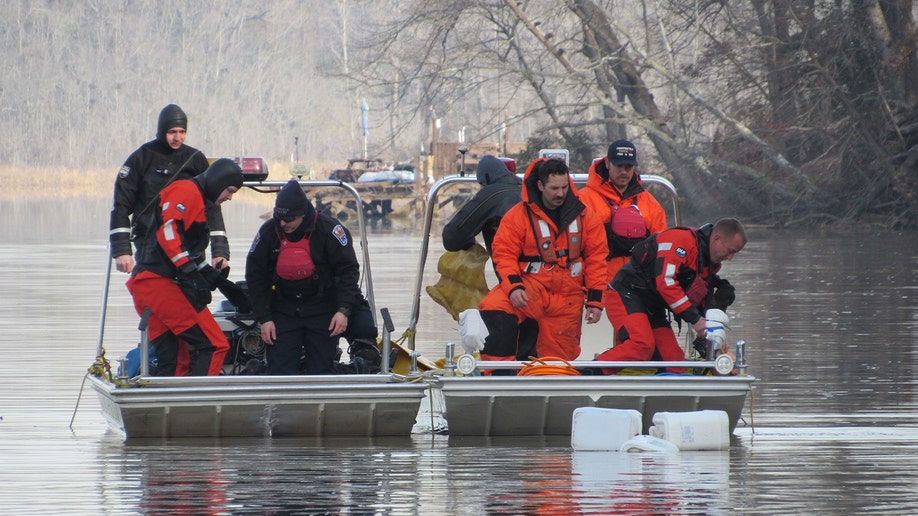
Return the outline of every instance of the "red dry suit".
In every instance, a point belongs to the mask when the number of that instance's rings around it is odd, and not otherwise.
[[[478,305],[490,333],[481,356],[487,360],[513,360],[517,354],[517,333],[502,331],[490,323],[495,315],[505,314],[514,318],[511,325],[517,332],[521,323],[531,318],[538,323],[538,334],[535,344],[535,355],[542,357],[551,356],[571,360],[579,357],[583,305],[602,308],[602,294],[607,282],[605,259],[608,252],[601,222],[577,197],[573,181],[563,204],[551,213],[544,209],[538,187],[526,185],[535,165],[546,160],[540,159],[531,163],[524,176],[522,200],[505,214],[493,241],[492,258],[500,281]],[[511,291],[525,288],[529,300],[528,307],[514,308],[509,298]]]
[[[151,309],[148,327],[148,334],[151,344],[156,347],[158,363],[158,375],[169,376],[183,372],[183,367],[178,368],[180,339],[193,349],[189,375],[219,375],[230,344],[206,305],[198,311],[177,283],[178,271],[190,263],[204,265],[204,250],[207,246],[209,237],[204,196],[198,184],[191,180],[178,180],[163,189],[159,196],[156,232],[149,235],[146,247],[158,246],[160,252],[144,254],[127,284],[134,300],[135,309],[141,316],[145,308]]]
[[[644,189],[640,176],[636,171],[624,191],[620,192],[609,180],[609,172],[603,159],[596,159],[590,167],[586,186],[578,192],[579,199],[596,213],[604,225],[609,248],[608,263],[608,280],[611,281],[620,268],[629,261],[631,248],[646,237],[662,231],[667,228],[665,211],[655,197],[648,191]],[[635,206],[647,231],[641,236],[629,236],[617,234],[613,227],[613,221],[619,210]]]
[[[680,361],[686,358],[671,326],[669,313],[691,325],[699,320],[707,298],[722,280],[716,275],[721,265],[710,263],[709,242],[712,226],[707,225],[699,229],[678,227],[666,230],[647,239],[635,247],[630,261],[621,268],[611,283],[605,295],[607,313],[616,331],[617,345],[599,355],[597,361],[651,361],[656,350],[664,361]],[[682,368],[671,368],[669,372],[683,372]],[[605,369],[608,375],[616,370]]]

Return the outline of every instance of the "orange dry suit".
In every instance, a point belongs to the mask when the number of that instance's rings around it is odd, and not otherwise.
[[[204,253],[210,239],[206,207],[208,201],[214,203],[228,186],[242,187],[242,172],[232,161],[224,158],[216,161],[202,174],[190,180],[176,180],[160,192],[155,215],[155,232],[148,233],[145,248],[156,251],[142,254],[127,285],[132,295],[137,313],[142,315],[146,308],[151,309],[148,328],[150,343],[155,346],[159,363],[154,375],[171,376],[187,371],[190,376],[219,375],[230,343],[207,307],[213,288],[211,274],[220,274],[206,263]],[[185,365],[180,346],[188,345],[192,350],[190,364]]]
[[[640,176],[636,171],[624,191],[620,192],[609,180],[609,172],[603,159],[596,159],[589,169],[586,187],[579,191],[578,195],[582,202],[591,208],[601,220],[604,225],[609,248],[608,263],[608,278],[610,282],[620,268],[629,260],[632,248],[646,237],[666,229],[666,213],[655,197],[648,191],[644,189]]]
[[[534,351],[526,348],[525,337],[519,333],[520,325],[530,318],[537,323],[538,334],[535,338],[535,354],[540,357],[552,356],[572,360],[579,356],[583,305],[601,308],[603,291],[607,282],[605,259],[608,252],[601,222],[577,197],[573,181],[564,203],[555,210],[547,210],[543,205],[540,192],[536,186],[530,186],[528,179],[534,168],[545,159],[538,159],[529,166],[524,177],[522,200],[505,214],[493,242],[492,257],[500,281],[478,305],[489,332],[481,358],[488,360],[524,359]],[[524,288],[530,302],[523,308],[512,307],[509,297],[512,291]]]
[[[709,224],[699,229],[683,227],[668,229],[649,238],[635,246],[630,261],[621,268],[609,286],[605,297],[607,313],[616,331],[616,339],[619,344],[599,355],[597,361],[650,361],[656,353],[665,361],[680,361],[685,359],[685,355],[677,340],[671,325],[669,314],[689,324],[697,323],[706,307],[725,309],[733,300],[733,287],[716,274],[722,265],[711,263],[709,251],[709,240],[713,226]],[[669,372],[683,372],[682,368],[671,368]],[[615,371],[606,369],[607,374]]]

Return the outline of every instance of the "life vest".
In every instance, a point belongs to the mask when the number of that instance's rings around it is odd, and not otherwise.
[[[649,236],[650,232],[647,228],[642,214],[636,202],[624,207],[620,207],[611,201],[609,202],[612,213],[610,221],[605,225],[609,251],[608,259],[623,256],[629,256],[634,246]]]
[[[625,207],[613,206],[612,208],[611,227],[613,234],[625,238],[633,239],[638,238],[644,239],[647,235],[647,230],[642,213],[635,203]]]
[[[551,229],[547,221],[535,216],[531,210],[527,210],[536,240],[539,256],[521,256],[519,261],[529,263],[525,271],[529,273],[537,273],[540,269],[542,263],[549,264],[558,264],[560,258],[567,257],[566,265],[571,271],[571,276],[579,276],[582,269],[581,253],[582,241],[581,223],[580,219],[582,215],[578,215],[567,227],[568,239],[568,249],[556,250],[554,243],[554,239],[551,233]]]
[[[315,265],[311,256],[310,247],[310,234],[308,234],[298,241],[294,242],[289,240],[278,230],[278,235],[280,239],[280,250],[276,266],[276,273],[278,277],[287,280],[299,280],[306,279],[312,276],[315,270]]]

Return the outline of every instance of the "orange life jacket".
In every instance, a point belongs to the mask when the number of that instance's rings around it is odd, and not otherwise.
[[[537,273],[542,263],[549,264],[558,264],[560,258],[566,258],[566,267],[571,269],[572,276],[578,276],[582,269],[581,258],[582,234],[582,215],[578,215],[566,228],[568,235],[568,249],[555,250],[554,240],[548,222],[541,218],[535,216],[532,210],[527,210],[537,244],[539,256],[521,256],[519,261],[531,263],[526,272]]]

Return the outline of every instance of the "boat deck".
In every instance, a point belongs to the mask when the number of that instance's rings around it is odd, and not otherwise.
[[[394,375],[330,375],[326,376],[227,376],[205,377],[161,377],[141,379],[137,387],[118,387],[97,377],[91,377],[92,385],[98,395],[103,413],[110,426],[130,438],[241,437],[348,437],[406,436],[410,434],[428,384],[396,381]]]
[[[730,431],[735,430],[755,376],[703,376],[613,375],[607,376],[524,377],[513,376],[440,377],[437,385],[444,399],[450,436],[562,436],[571,434],[573,410],[580,407],[593,407],[636,410],[642,413],[644,434],[653,425],[652,416],[658,412],[686,412],[702,410],[723,410],[728,414]]]

